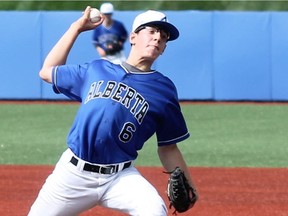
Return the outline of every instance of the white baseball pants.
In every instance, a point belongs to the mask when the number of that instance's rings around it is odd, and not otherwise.
[[[117,210],[135,216],[167,216],[167,210],[164,202],[156,190],[138,171],[133,165],[115,174],[100,174],[81,170],[84,166],[75,166],[70,161],[73,154],[69,148],[62,155],[53,172],[47,179],[39,193],[37,198],[32,206],[28,216],[76,216],[85,211],[97,205]]]

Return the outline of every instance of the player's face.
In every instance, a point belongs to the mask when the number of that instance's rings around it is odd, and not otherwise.
[[[164,52],[165,48],[166,48],[166,44],[169,38],[169,33],[165,32],[164,30],[159,28],[155,26],[142,26],[144,27],[140,27],[135,38],[135,43],[134,43],[140,51],[145,57],[149,57],[153,59],[155,59]]]
[[[103,14],[103,16],[105,19],[106,20],[112,20],[112,14]]]

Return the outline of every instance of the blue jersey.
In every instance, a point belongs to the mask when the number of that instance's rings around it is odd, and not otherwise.
[[[107,43],[112,42],[117,42],[117,43],[121,42],[123,45],[127,38],[127,32],[123,24],[120,22],[116,20],[113,20],[113,24],[109,27],[108,28],[102,25],[101,25],[94,29],[92,38],[93,42],[95,45],[100,47],[106,51],[107,51]]]
[[[91,163],[106,164],[110,164],[133,160],[137,157],[137,151],[141,149],[146,141],[156,132],[158,146],[173,144],[190,137],[183,116],[181,112],[176,89],[171,80],[160,73],[156,71],[144,72],[134,71],[129,71],[122,65],[116,65],[104,60],[96,60],[89,64],[77,65],[67,65],[59,66],[54,68],[52,78],[53,88],[56,93],[62,93],[74,100],[82,102],[67,138],[69,148],[80,158]]]

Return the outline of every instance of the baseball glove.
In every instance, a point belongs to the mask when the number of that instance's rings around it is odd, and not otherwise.
[[[191,187],[188,182],[185,176],[183,171],[178,167],[177,167],[171,172],[169,172],[170,176],[168,180],[168,182],[167,195],[170,202],[169,208],[171,209],[172,205],[175,209],[174,214],[178,213],[184,212],[193,207],[196,202],[198,198],[195,188]]]
[[[118,52],[122,50],[123,46],[122,45],[119,41],[108,41],[107,43],[106,41],[105,47],[107,56],[108,55],[113,55]]]

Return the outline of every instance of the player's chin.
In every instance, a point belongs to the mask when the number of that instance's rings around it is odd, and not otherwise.
[[[147,54],[146,56],[141,59],[145,59],[145,61],[153,62],[157,59],[159,55],[150,55],[148,56]]]
[[[162,53],[158,51],[160,50],[153,50],[149,52],[148,52],[146,56],[146,57],[151,59],[152,60],[156,60],[161,54]]]
[[[149,46],[149,50],[148,48],[147,53],[148,54],[152,56],[157,56],[157,57],[162,54],[162,50],[161,52],[160,49],[158,47],[154,46]]]

